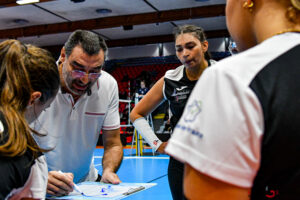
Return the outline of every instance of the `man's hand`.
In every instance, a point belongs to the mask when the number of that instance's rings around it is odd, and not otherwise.
[[[50,171],[48,174],[47,195],[48,194],[56,196],[62,196],[67,195],[71,192],[73,191],[73,185],[74,185],[73,181],[74,175],[71,173],[64,173],[56,171]]]
[[[166,154],[165,150],[167,143],[168,142],[163,142],[159,147],[157,150],[157,152],[161,153],[162,154]]]
[[[105,171],[104,171],[102,175],[101,182],[114,184],[118,184],[121,183],[121,182],[117,174],[113,172]]]
[[[116,129],[112,130],[102,130],[103,132],[103,137],[104,153],[102,161],[103,170],[102,175],[101,182],[116,184],[122,183],[121,182],[119,178],[115,172],[117,171],[122,161],[123,155],[123,149],[122,144],[120,138],[120,129]]]

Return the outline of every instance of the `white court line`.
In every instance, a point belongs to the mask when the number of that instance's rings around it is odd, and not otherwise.
[[[123,160],[130,159],[169,159],[169,157],[146,157],[132,156],[125,156],[124,155]],[[103,156],[94,156],[94,158],[103,158]]]

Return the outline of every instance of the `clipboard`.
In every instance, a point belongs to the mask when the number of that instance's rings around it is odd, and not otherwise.
[[[91,200],[117,200],[125,198],[129,196],[145,190],[157,185],[156,183],[121,183],[117,185],[101,183],[99,182],[84,182],[77,184],[85,195],[83,195],[75,191],[74,191],[67,196],[59,197],[51,196],[53,197],[47,197],[47,199],[74,199],[78,200],[82,199]]]

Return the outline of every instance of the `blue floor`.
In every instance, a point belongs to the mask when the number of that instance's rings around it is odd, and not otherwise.
[[[150,149],[143,150],[147,156],[135,156],[135,150],[128,149],[124,149],[124,156],[123,161],[120,168],[117,173],[120,178],[122,182],[135,183],[157,183],[157,185],[153,187],[148,189],[129,196],[124,199],[145,200],[172,200],[172,199],[168,183],[167,170],[169,161],[169,157],[167,155],[163,155],[153,156]],[[94,154],[95,158],[95,165],[101,175],[102,169],[102,161],[103,149],[101,148],[96,149]]]

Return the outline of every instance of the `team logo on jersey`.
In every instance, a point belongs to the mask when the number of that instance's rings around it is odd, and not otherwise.
[[[197,136],[202,139],[203,138],[203,134],[197,130],[194,129],[188,126],[182,125],[178,123],[175,128],[175,130],[178,129],[182,129],[180,130],[185,131],[191,133],[193,135]]]
[[[174,88],[178,91],[181,91],[189,86],[182,86],[179,88]]]
[[[186,122],[190,122],[194,121],[199,113],[200,113],[202,109],[201,108],[202,102],[198,100],[199,101],[195,100],[193,102],[189,104],[186,108],[187,110],[185,116],[184,114],[184,119]]]
[[[279,195],[279,190],[273,189],[269,189],[269,188],[267,185],[265,190],[266,192],[265,196],[270,199],[275,198]]]
[[[190,93],[190,88],[189,90],[188,86],[182,86],[178,88],[174,88],[173,93],[172,92],[171,96],[175,97],[176,101],[178,102],[180,100],[185,99],[187,98],[189,93]]]

